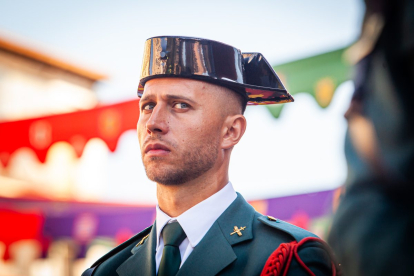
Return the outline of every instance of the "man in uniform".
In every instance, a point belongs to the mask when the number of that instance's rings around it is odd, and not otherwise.
[[[151,38],[146,41],[143,64],[138,94],[140,98],[140,116],[137,127],[143,162],[148,178],[156,182],[158,204],[156,208],[156,220],[154,224],[108,253],[82,275],[118,275],[122,276],[143,275],[258,275],[275,275],[280,272],[288,275],[332,275],[333,266],[327,249],[314,239],[297,248],[297,242],[314,235],[302,229],[277,219],[259,214],[234,189],[228,178],[230,154],[245,132],[246,120],[243,114],[247,104],[268,104],[292,102],[292,98],[261,53],[242,53],[234,47],[215,41],[197,38],[164,36]],[[274,258],[266,265],[273,268],[264,270],[266,260],[281,244],[294,245],[286,256]]]

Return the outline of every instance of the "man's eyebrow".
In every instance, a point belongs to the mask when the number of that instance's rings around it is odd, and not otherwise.
[[[195,103],[195,101],[187,97],[180,95],[178,95],[166,94],[165,97],[170,100],[173,99],[179,100],[183,100],[193,103]]]
[[[146,96],[145,94],[140,98],[140,102],[146,101],[150,99],[151,99],[152,96],[150,95],[151,96]]]
[[[193,104],[197,103],[193,100],[189,98],[182,95],[179,95],[167,94],[162,96],[169,100],[184,100],[189,102]],[[144,102],[150,100],[154,97],[154,95],[150,95],[146,96],[145,93],[141,98],[140,102],[141,101]]]

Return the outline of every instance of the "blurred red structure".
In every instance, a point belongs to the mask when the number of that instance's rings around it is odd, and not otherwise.
[[[7,222],[7,226],[3,225],[0,232],[0,239],[6,246],[6,251],[4,256],[5,260],[9,258],[9,254],[8,250],[7,250],[12,243],[22,240],[28,240],[30,239],[39,241],[45,249],[47,245],[47,241],[43,238],[43,231],[44,219],[41,213],[33,212],[19,212],[14,210],[0,209],[0,221]]]
[[[115,151],[119,138],[123,132],[136,128],[136,124],[139,117],[139,110],[138,106],[139,100],[133,100],[125,102],[93,108],[93,109],[61,114],[16,121],[4,122],[0,122],[0,160],[4,166],[7,166],[10,156],[18,149],[24,147],[32,149],[37,156],[40,162],[45,162],[46,156],[49,149],[54,143],[63,141],[72,145],[78,157],[82,155],[85,146],[88,141],[93,138],[99,138],[103,140],[111,151]]]

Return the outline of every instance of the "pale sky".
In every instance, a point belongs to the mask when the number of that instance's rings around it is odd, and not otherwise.
[[[159,35],[178,35],[208,38],[224,42],[238,48],[243,52],[260,52],[274,65],[342,47],[350,44],[357,39],[363,10],[362,1],[302,0],[210,1],[112,1],[94,0],[86,1],[16,0],[12,1],[0,0],[0,34],[13,37],[43,51],[77,64],[91,68],[108,75],[109,79],[97,85],[96,90],[101,101],[114,102],[135,98],[145,39]],[[346,176],[346,168],[343,153],[343,137],[346,127],[343,115],[352,92],[352,83],[348,82],[339,88],[330,107],[323,110],[306,94],[297,94],[295,103],[285,106],[280,119],[274,120],[264,107],[249,107],[246,113],[248,129],[240,144],[234,149],[230,170],[230,178],[236,189],[249,199],[262,198],[330,189],[342,184]],[[136,134],[132,131],[124,134],[115,153],[109,153],[103,164],[102,176],[97,184],[103,189],[105,198],[109,200],[126,201],[155,202],[155,186],[146,179],[141,162]],[[89,177],[83,177],[85,181],[94,181]]]

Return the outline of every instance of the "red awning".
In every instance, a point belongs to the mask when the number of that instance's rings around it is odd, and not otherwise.
[[[17,150],[24,147],[30,148],[35,152],[40,162],[45,162],[46,156],[49,149],[54,143],[63,141],[72,145],[78,157],[82,155],[85,146],[88,141],[93,138],[99,138],[103,140],[111,151],[115,151],[119,138],[123,132],[131,129],[135,129],[139,115],[138,100],[134,100],[116,104],[97,107],[93,109],[62,114],[16,121],[4,122],[0,122],[0,161],[6,167],[12,154]]]
[[[47,244],[47,240],[42,233],[44,221],[43,217],[40,213],[32,211],[33,212],[21,212],[14,210],[0,209],[0,220],[7,226],[3,227],[0,233],[0,241],[6,245],[6,250],[3,258],[7,260],[9,258],[9,254],[8,250],[10,245],[17,241],[28,239],[31,240],[35,240],[39,241],[45,251]]]

